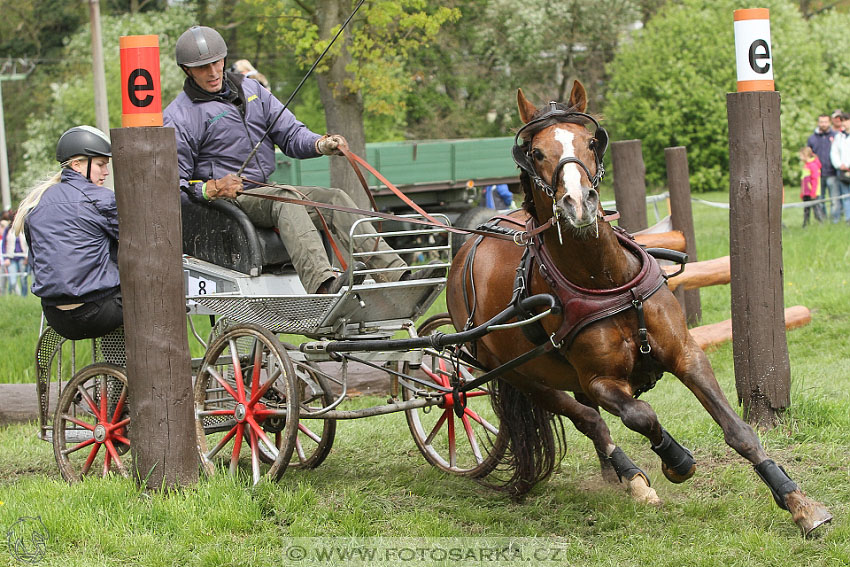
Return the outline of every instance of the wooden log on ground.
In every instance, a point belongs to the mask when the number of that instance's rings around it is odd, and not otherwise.
[[[666,248],[682,252],[686,252],[686,239],[681,231],[674,230],[672,231],[657,233],[637,233],[633,235],[637,243],[648,248]]]
[[[694,328],[690,330],[692,336],[700,347],[704,350],[732,340],[732,320],[729,319],[724,321],[717,323]],[[811,322],[811,313],[809,309],[804,306],[798,305],[785,309],[785,321],[786,329],[792,329],[806,325]]]
[[[730,256],[726,256],[718,258],[686,264],[683,273],[668,280],[668,287],[673,291],[681,286],[686,290],[702,288],[706,286],[728,284],[731,278],[730,265]],[[661,266],[668,274],[678,271],[679,265]]]

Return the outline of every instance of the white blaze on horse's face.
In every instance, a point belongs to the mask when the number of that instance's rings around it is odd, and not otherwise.
[[[587,211],[588,205],[586,201],[587,194],[582,185],[582,170],[576,163],[566,163],[561,171],[561,176],[565,193],[561,203],[569,203],[574,210],[574,218],[569,218],[571,214],[566,217],[576,228],[580,228],[593,222],[594,211]],[[574,146],[575,134],[567,128],[558,128],[555,132],[555,140],[562,144],[562,154],[559,161],[565,158],[577,158]],[[562,209],[570,209],[559,204]]]

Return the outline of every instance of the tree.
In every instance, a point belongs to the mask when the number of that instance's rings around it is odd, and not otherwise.
[[[665,177],[664,147],[687,146],[691,173],[691,186],[696,191],[727,190],[729,182],[726,94],[736,90],[736,72],[732,14],[741,4],[732,0],[684,0],[666,5],[649,23],[646,28],[635,33],[631,42],[623,45],[611,65],[611,78],[605,110],[607,126],[615,139],[642,139],[648,185],[663,185]],[[818,114],[829,107],[830,95],[824,86],[830,84],[822,41],[832,40],[818,38],[791,0],[766,0],[760,5],[769,8],[775,83],[782,96],[783,169],[786,181],[797,180],[797,151],[813,128]]]
[[[364,154],[366,137],[364,118],[368,115],[382,117],[392,123],[403,119],[405,106],[405,93],[411,88],[412,79],[404,72],[404,62],[412,52],[432,42],[443,24],[459,15],[457,11],[446,7],[431,7],[423,0],[375,0],[364,4],[315,72],[321,103],[324,108],[327,132],[344,133],[355,153]],[[261,8],[268,20],[260,18],[259,31],[273,29],[279,49],[292,54],[305,70],[328,45],[355,5],[350,0],[274,1],[249,0]],[[344,160],[333,158],[331,166],[331,184],[349,192],[362,207],[367,204],[353,172]]]
[[[410,103],[409,129],[415,137],[430,136],[440,132],[450,136],[504,136],[516,123],[516,90],[519,86],[535,100],[564,100],[575,77],[591,86],[591,108],[600,109],[607,80],[606,66],[613,57],[624,31],[641,17],[640,2],[636,0],[560,1],[529,0],[521,3],[505,0],[466,0],[458,3],[463,15],[459,21],[446,26],[435,46],[416,54],[417,59],[407,64],[420,79]]]

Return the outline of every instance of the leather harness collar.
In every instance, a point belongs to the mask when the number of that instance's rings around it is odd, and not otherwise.
[[[641,270],[632,280],[616,288],[599,290],[584,288],[573,283],[556,268],[550,254],[539,238],[530,243],[517,270],[516,284],[512,301],[516,304],[529,294],[528,277],[536,262],[541,275],[561,302],[563,318],[562,324],[554,334],[549,336],[539,323],[521,327],[531,342],[539,344],[549,340],[553,346],[568,348],[581,330],[592,323],[634,307],[638,314],[638,337],[641,353],[647,356],[650,352],[645,321],[643,314],[643,301],[656,292],[666,280],[658,263],[624,230],[614,227],[615,233],[621,245],[641,260]],[[531,217],[526,224],[526,229],[533,229],[537,222]]]

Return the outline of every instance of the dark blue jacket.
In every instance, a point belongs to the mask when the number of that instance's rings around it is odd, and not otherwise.
[[[227,73],[226,89],[234,91],[234,95],[227,98],[203,92],[187,80],[183,90],[163,112],[164,126],[175,128],[176,132],[181,189],[197,200],[202,200],[202,183],[195,182],[221,178],[230,173],[237,173],[244,161],[283,107],[282,103],[254,79],[245,78],[240,74]],[[274,124],[255,156],[248,163],[243,173],[244,178],[265,182],[275,169],[275,144],[289,157],[300,159],[318,157],[314,144],[320,135],[311,131],[287,109]]]
[[[831,128],[825,133],[816,128],[813,134],[808,138],[807,145],[812,148],[813,152],[817,155],[822,165],[821,176],[836,176],[836,171],[831,162],[830,157],[830,152],[833,141],[837,133]]]
[[[70,169],[63,169],[60,182],[47,189],[36,206],[26,216],[24,228],[29,245],[29,261],[34,277],[32,291],[49,305],[92,301],[113,294],[119,286],[119,275],[117,262],[118,242],[118,219],[115,195],[110,189],[93,184],[80,174]]]

